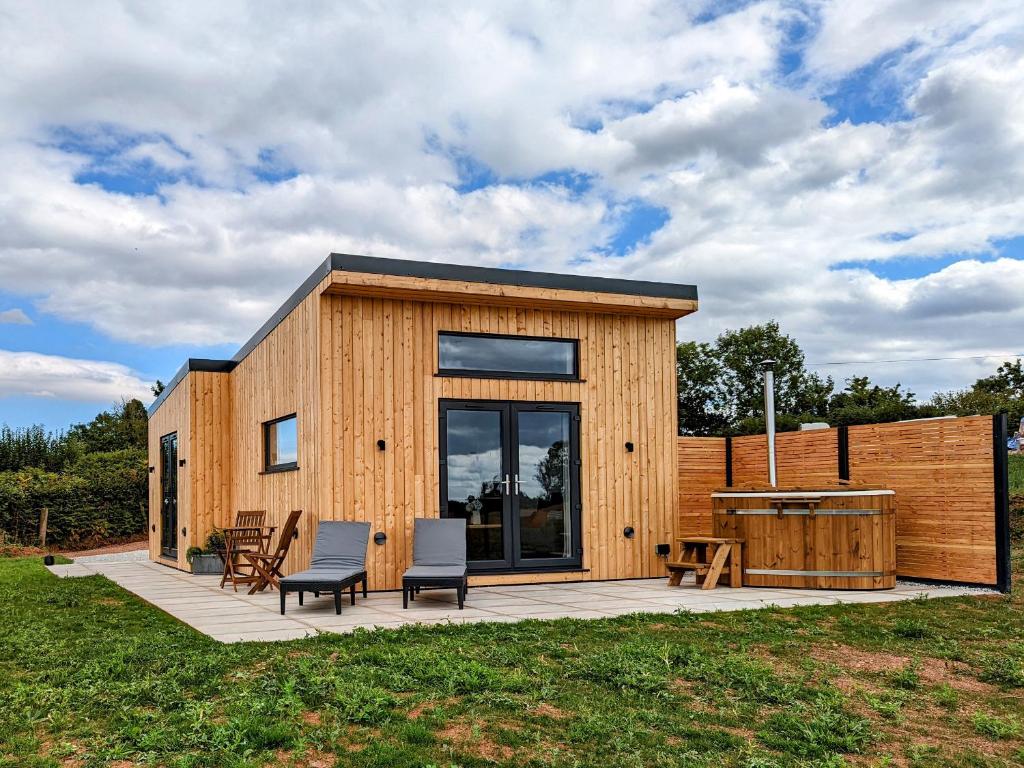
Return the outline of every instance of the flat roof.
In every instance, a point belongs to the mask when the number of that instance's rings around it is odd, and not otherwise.
[[[249,354],[332,271],[342,271],[391,276],[423,278],[526,287],[581,291],[697,301],[697,288],[693,285],[555,273],[376,257],[352,254],[331,253],[268,320],[245,342],[230,360],[215,360],[189,357],[148,409],[149,414],[154,413],[170,393],[190,371],[229,372]]]
[[[690,300],[697,300],[697,287],[692,285],[521,270],[460,265],[437,262],[425,262],[332,253],[330,259],[332,270],[397,276],[440,279],[525,287],[547,288]]]

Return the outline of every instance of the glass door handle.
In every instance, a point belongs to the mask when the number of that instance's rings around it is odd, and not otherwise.
[[[520,482],[519,475],[515,473],[514,477],[515,493],[518,496],[520,492]]]
[[[504,486],[504,492],[507,496],[510,492],[510,477],[507,473],[504,480],[499,483]]]

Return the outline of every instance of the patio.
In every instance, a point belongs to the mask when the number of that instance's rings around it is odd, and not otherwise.
[[[457,610],[454,591],[422,592],[408,610],[402,610],[399,592],[376,592],[350,606],[344,595],[342,616],[336,615],[331,598],[306,596],[305,605],[300,607],[295,595],[289,595],[287,615],[279,615],[279,593],[268,591],[254,595],[218,588],[220,577],[192,575],[148,561],[119,561],[80,559],[71,564],[50,566],[50,570],[60,577],[104,576],[158,608],[220,642],[291,640],[326,632],[347,633],[359,628],[395,628],[414,623],[432,624],[486,622],[512,622],[530,619],[591,619],[612,617],[632,613],[669,613],[679,609],[695,612],[706,612],[811,605],[899,601],[924,596],[929,598],[998,593],[971,588],[899,583],[894,590],[865,591],[805,590],[721,587],[710,591],[697,590],[691,579],[680,587],[668,587],[666,578],[655,579],[514,586],[475,587],[470,590],[464,611]]]

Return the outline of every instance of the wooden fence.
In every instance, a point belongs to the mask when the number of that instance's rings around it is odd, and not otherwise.
[[[677,437],[678,495],[677,512],[678,516],[677,535],[712,535],[712,510],[710,494],[715,490],[727,486],[727,471],[726,440],[722,438]]]
[[[1005,417],[979,416],[953,419],[925,420],[778,434],[776,442],[778,486],[802,487],[833,486],[842,481],[889,488],[897,492],[897,573],[910,578],[981,584],[1009,588],[1009,537],[1005,451]],[[711,535],[711,491],[718,487],[767,485],[766,437],[762,435],[731,438],[678,437],[679,498],[678,503],[678,535]]]

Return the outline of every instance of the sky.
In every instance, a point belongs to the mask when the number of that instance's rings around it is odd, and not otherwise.
[[[229,357],[331,251],[380,256],[697,284],[702,307],[677,326],[678,339],[710,340],[723,331],[775,319],[802,345],[811,367],[840,381],[853,374],[907,387],[924,399],[935,391],[966,386],[1024,348],[1024,18],[1018,1],[736,2],[252,3],[0,2],[0,385],[0,423],[62,428],[128,396],[150,400],[150,383],[170,378],[186,357]],[[968,359],[907,363],[872,362],[938,357]]]

